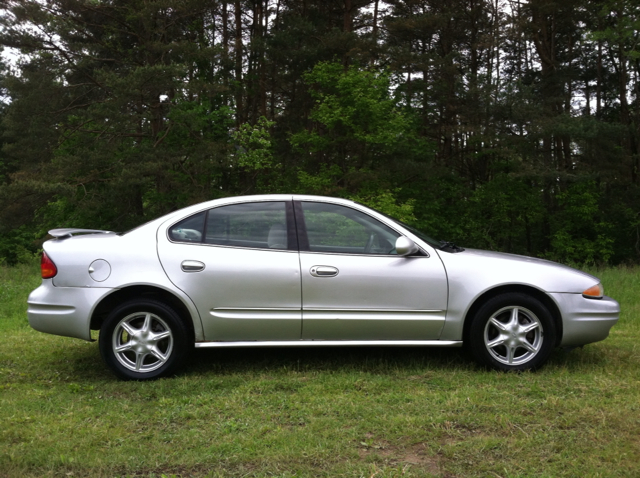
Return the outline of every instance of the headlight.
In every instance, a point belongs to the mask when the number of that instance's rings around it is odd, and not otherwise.
[[[599,283],[587,289],[582,293],[583,297],[590,299],[601,299],[604,295],[604,290],[603,286]]]

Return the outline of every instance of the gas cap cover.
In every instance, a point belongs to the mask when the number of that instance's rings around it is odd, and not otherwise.
[[[110,276],[111,270],[110,264],[106,261],[102,259],[99,259],[92,262],[89,268],[89,273],[92,279],[97,282],[102,282],[106,280]]]

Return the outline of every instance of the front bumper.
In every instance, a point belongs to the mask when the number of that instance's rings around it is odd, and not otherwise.
[[[50,279],[44,279],[41,285],[29,295],[27,313],[30,326],[36,330],[46,333],[83,339],[83,340],[91,341],[90,321],[93,310],[103,297],[111,292],[110,288],[55,287]]]
[[[621,308],[616,300],[606,296],[601,299],[586,299],[581,294],[551,293],[550,296],[555,300],[559,307],[562,315],[563,334],[560,346],[579,346],[603,340],[608,337],[610,330],[618,321]]]

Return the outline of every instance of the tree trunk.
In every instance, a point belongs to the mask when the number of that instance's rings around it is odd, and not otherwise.
[[[242,80],[243,76],[242,71],[243,62],[242,27],[242,12],[240,0],[235,0],[234,8],[235,20],[235,43],[234,47],[235,59],[235,72],[236,90],[235,94],[236,110],[236,124],[238,125],[242,124],[244,116],[243,105],[243,95]]]

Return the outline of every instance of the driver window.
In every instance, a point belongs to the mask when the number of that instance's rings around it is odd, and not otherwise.
[[[310,251],[315,252],[347,253],[354,254],[376,254],[385,255],[396,254],[395,247],[395,241],[400,235],[377,220],[356,210],[343,206],[332,204],[309,202],[301,202]]]

